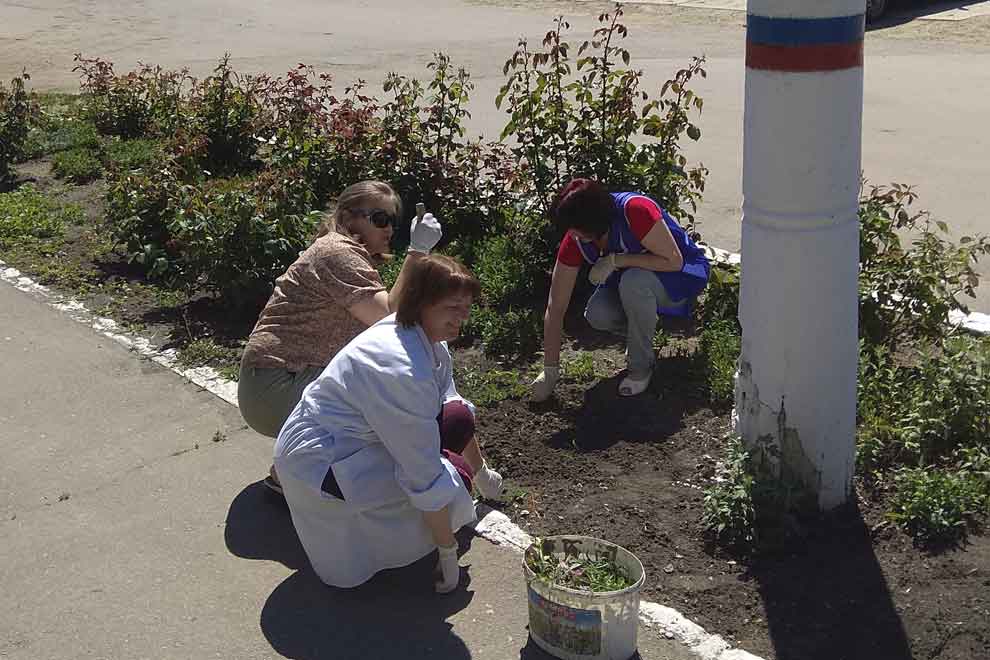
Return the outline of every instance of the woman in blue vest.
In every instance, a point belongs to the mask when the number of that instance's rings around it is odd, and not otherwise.
[[[609,193],[597,182],[587,179],[574,179],[560,191],[551,209],[554,223],[566,232],[559,246],[544,322],[544,370],[533,383],[533,398],[541,402],[551,395],[559,377],[559,360],[563,320],[581,265],[590,264],[589,280],[597,287],[588,302],[584,315],[593,328],[627,336],[627,375],[618,387],[621,397],[641,394],[649,386],[656,357],[652,345],[659,314],[688,316],[694,300],[707,284],[710,265],[703,252],[669,214],[650,198],[635,192]]]

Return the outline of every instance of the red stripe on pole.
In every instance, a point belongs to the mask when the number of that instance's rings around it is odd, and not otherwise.
[[[774,46],[747,42],[746,66],[755,69],[788,72],[816,72],[841,70],[863,66],[863,43],[810,45],[806,46]]]

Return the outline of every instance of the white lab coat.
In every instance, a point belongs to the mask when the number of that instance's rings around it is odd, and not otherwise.
[[[452,531],[475,519],[474,503],[455,468],[441,456],[438,417],[444,402],[460,398],[453,383],[451,357],[445,343],[431,343],[420,327],[402,328],[392,314],[361,333],[334,357],[321,375],[306,388],[301,399],[287,420],[274,444],[274,461],[298,536],[318,576],[328,584],[340,587],[356,587],[381,570],[411,564],[436,548],[421,513],[449,506]],[[321,489],[330,468],[345,499],[334,498]]]

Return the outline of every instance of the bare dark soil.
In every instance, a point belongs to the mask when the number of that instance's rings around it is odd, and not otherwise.
[[[692,381],[686,358],[663,358],[650,391],[631,400],[616,396],[619,375],[585,386],[565,384],[547,405],[507,400],[479,415],[481,437],[490,461],[512,481],[515,500],[503,509],[532,535],[585,534],[607,539],[634,551],[648,571],[644,598],[673,607],[736,646],[769,659],[923,659],[964,660],[990,657],[990,539],[974,536],[966,546],[928,555],[912,545],[910,537],[884,521],[885,502],[859,498],[856,504],[824,518],[790,520],[761,549],[747,556],[728,553],[713,546],[700,527],[704,494],[730,428],[729,414],[708,409],[692,389],[679,384]],[[615,349],[599,348],[610,353],[621,365],[621,354]]]

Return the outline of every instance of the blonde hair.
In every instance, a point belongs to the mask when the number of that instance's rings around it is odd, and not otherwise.
[[[373,200],[383,199],[392,206],[392,210],[396,216],[400,216],[402,212],[402,204],[400,198],[389,184],[380,181],[366,180],[351,185],[344,189],[339,196],[328,204],[323,221],[319,228],[316,238],[322,237],[332,232],[346,234],[350,233],[343,219],[343,212],[351,210]]]

